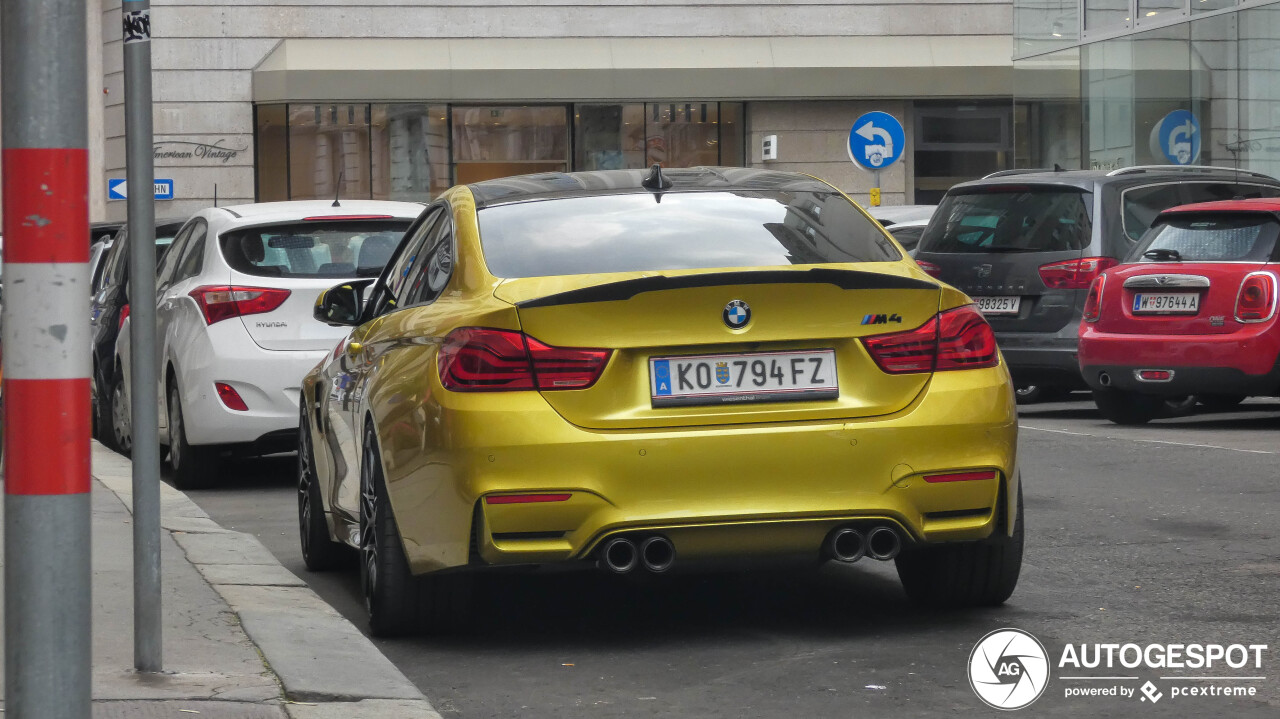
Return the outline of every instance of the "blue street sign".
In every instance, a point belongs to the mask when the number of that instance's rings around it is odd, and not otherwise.
[[[159,200],[172,200],[174,196],[174,181],[170,179],[155,179],[154,184],[154,199]],[[108,179],[108,200],[127,200],[127,188],[126,179]]]
[[[888,167],[901,158],[905,145],[905,135],[902,124],[893,116],[883,112],[876,111],[864,114],[855,121],[851,130],[847,147],[851,160],[860,167],[870,170],[878,170]]]
[[[1199,158],[1201,147],[1201,131],[1199,122],[1192,112],[1180,109],[1169,113],[1158,123],[1156,137],[1160,152],[1169,162],[1179,165],[1188,165],[1193,163]]]

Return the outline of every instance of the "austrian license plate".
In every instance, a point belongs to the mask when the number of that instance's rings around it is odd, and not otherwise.
[[[1199,307],[1199,301],[1200,297],[1198,293],[1138,293],[1134,295],[1132,310],[1135,314],[1147,313],[1154,314],[1197,314]]]
[[[839,394],[834,349],[818,350],[660,357],[649,359],[652,405],[656,407],[835,399]]]
[[[1020,307],[1021,296],[1001,296],[997,297],[972,297],[982,313],[986,315],[1017,315]]]

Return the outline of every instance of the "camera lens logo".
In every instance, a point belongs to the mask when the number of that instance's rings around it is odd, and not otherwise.
[[[1050,672],[1048,656],[1042,644],[1031,634],[1017,629],[1007,628],[990,632],[976,644],[970,656],[968,674],[971,686],[981,700],[992,708],[1003,710],[1016,710],[1030,705],[1042,695],[1047,686]]]

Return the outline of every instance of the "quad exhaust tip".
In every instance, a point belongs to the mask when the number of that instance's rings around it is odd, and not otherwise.
[[[623,537],[619,537],[609,540],[604,546],[601,554],[604,565],[611,571],[617,574],[624,574],[633,570],[639,563],[639,553],[633,541]]]
[[[826,543],[826,551],[831,558],[844,563],[853,563],[861,559],[866,554],[866,543],[860,531],[848,527],[835,530],[830,534]]]
[[[895,558],[901,550],[902,545],[901,539],[895,530],[886,526],[879,526],[871,531],[867,540],[867,554],[876,560],[887,561]]]
[[[641,560],[646,569],[654,573],[662,573],[671,568],[675,560],[675,549],[671,542],[665,537],[659,535],[647,538],[640,544],[640,554]]]

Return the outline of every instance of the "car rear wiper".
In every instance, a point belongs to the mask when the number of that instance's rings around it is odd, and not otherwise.
[[[1181,261],[1182,257],[1177,250],[1165,248],[1159,248],[1146,251],[1142,257],[1156,261]]]

